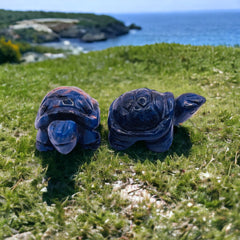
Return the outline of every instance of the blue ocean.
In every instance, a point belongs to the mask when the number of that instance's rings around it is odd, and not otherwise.
[[[131,30],[129,34],[112,39],[103,42],[87,43],[80,42],[78,39],[67,40],[69,45],[82,48],[87,51],[100,50],[115,46],[128,45],[142,45],[158,43],[175,43],[197,45],[224,45],[231,46],[240,45],[240,10],[236,11],[232,11],[198,12],[164,13],[126,14],[116,14],[112,16],[122,21],[127,25],[134,23],[142,27],[142,30]],[[59,43],[50,43],[49,46],[61,47],[67,41],[64,39]]]

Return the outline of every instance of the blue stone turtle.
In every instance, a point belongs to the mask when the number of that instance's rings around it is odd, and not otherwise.
[[[136,142],[139,141],[144,141],[149,149],[155,152],[163,152],[169,149],[173,140],[173,127],[176,126],[190,118],[206,100],[204,97],[193,93],[185,93],[175,99],[173,94],[170,92],[161,93],[147,88],[142,88],[130,91],[123,94],[112,103],[109,110],[108,122],[109,132],[109,142],[112,148],[119,150],[125,150]]]
[[[83,148],[90,149],[96,149],[100,143],[100,135],[96,130],[100,122],[100,112],[98,102],[81,89],[74,87],[63,86],[52,90],[43,99],[37,114],[35,122],[35,128],[38,129],[36,140],[36,148],[40,151],[46,151],[55,149],[62,154],[67,154],[73,150],[77,143],[81,145]]]

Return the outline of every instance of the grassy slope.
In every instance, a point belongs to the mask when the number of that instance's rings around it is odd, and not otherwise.
[[[45,237],[49,235],[58,239],[117,239],[192,239],[237,239],[240,235],[240,209],[239,200],[240,196],[239,121],[239,83],[240,49],[223,47],[199,47],[163,44],[140,47],[123,47],[69,57],[69,58],[23,65],[4,65],[0,66],[0,159],[0,238],[19,232],[31,231],[39,240],[45,232]],[[140,87],[146,87],[160,91],[172,91],[176,97],[185,92],[195,92],[206,97],[207,101],[198,114],[175,130],[174,143],[168,152],[160,154],[149,152],[141,142],[123,152],[114,151],[109,147],[107,139],[108,130],[107,125],[108,109],[112,101],[122,93]],[[68,155],[63,156],[55,152],[40,153],[35,150],[35,136],[34,121],[40,103],[45,94],[52,89],[62,85],[74,85],[83,89],[99,101],[101,112],[101,125],[102,145],[97,151],[88,151],[78,148]],[[141,203],[133,203],[131,196],[128,201],[119,197],[120,191],[113,191],[113,184],[118,181],[142,185],[147,192],[159,199],[162,205],[152,204],[147,200]]]

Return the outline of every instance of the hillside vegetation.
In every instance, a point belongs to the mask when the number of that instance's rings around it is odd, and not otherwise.
[[[50,18],[66,18],[82,20],[78,24],[84,25],[88,27],[94,27],[97,25],[103,27],[110,23],[119,22],[114,18],[110,16],[106,15],[99,15],[88,13],[73,13],[57,12],[35,11],[21,11],[1,10],[0,8],[0,28],[3,28],[16,23],[17,21],[33,19]]]
[[[75,38],[85,42],[104,41],[110,38],[114,38],[128,33],[130,29],[141,29],[141,27],[132,24],[128,27],[122,22],[110,16],[85,13],[72,13],[54,12],[32,11],[12,11],[0,10],[0,37],[4,37],[9,40],[19,41],[23,41],[31,43],[38,43],[58,41],[62,38]]]
[[[35,63],[15,65],[5,64],[0,66],[0,225],[0,239],[23,233],[37,239],[180,239],[239,239],[240,235],[240,156],[240,124],[239,120],[240,84],[240,49],[227,47],[193,46],[186,46],[175,44],[157,44],[148,46],[136,47],[130,46],[114,48],[66,58]],[[108,143],[108,133],[107,120],[109,107],[113,100],[126,91],[146,86],[161,92],[170,91],[176,96],[186,92],[193,92],[204,96],[207,100],[196,115],[179,127],[175,128],[174,141],[169,151],[162,153],[151,153],[141,142],[122,152],[111,149]],[[79,146],[67,156],[54,152],[40,153],[35,148],[35,140],[37,131],[34,127],[34,122],[40,102],[47,92],[61,85],[79,87],[98,100],[101,111],[101,124],[99,130],[103,139],[100,147],[97,151],[82,150]]]

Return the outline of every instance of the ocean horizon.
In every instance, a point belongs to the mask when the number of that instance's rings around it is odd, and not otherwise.
[[[82,42],[77,39],[63,39],[59,42],[43,44],[45,45],[55,47],[66,47],[66,45],[76,48],[82,49],[86,51],[102,50],[110,47],[131,45],[138,46],[149,44],[162,43],[177,43],[187,45],[207,45],[216,46],[220,45],[231,46],[240,46],[240,10],[226,10],[224,11],[200,11],[178,12],[145,13],[112,14],[110,15],[122,21],[127,25],[134,23],[142,27],[142,30],[132,30],[126,35],[100,42],[88,43]]]

